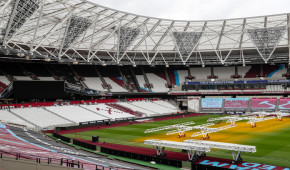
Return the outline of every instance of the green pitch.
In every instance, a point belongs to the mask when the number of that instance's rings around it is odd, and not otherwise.
[[[237,132],[236,135],[247,135],[249,134],[255,137],[248,140],[241,140],[238,144],[252,145],[257,147],[257,153],[242,153],[243,160],[247,162],[251,162],[265,164],[280,166],[285,167],[290,167],[290,124],[286,124],[283,128],[278,131],[262,132],[257,132],[253,129],[246,133],[244,132]],[[181,123],[192,121],[197,125],[206,123],[209,118],[219,117],[219,115],[205,115],[203,116],[198,116],[194,117],[177,119],[146,123],[139,124],[126,126],[103,129],[83,132],[80,133],[82,139],[91,140],[91,136],[99,136],[101,142],[120,144],[127,145],[143,147],[152,148],[152,146],[144,145],[141,139],[145,139],[159,135],[163,135],[167,132],[165,131],[143,134],[146,129],[164,126]],[[220,150],[213,150],[206,154],[209,156],[230,159],[232,159],[230,151]],[[75,133],[63,135],[67,137],[75,138]],[[284,118],[283,123],[289,122],[290,118]],[[218,134],[223,135],[228,135],[227,132],[222,131]],[[176,151],[180,152],[180,150],[166,148],[166,150]]]

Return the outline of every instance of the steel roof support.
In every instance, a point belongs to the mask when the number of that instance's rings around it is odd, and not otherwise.
[[[160,19],[152,28],[149,32],[145,35],[144,36],[137,44],[133,49],[134,50],[136,50],[143,42],[147,37],[151,35],[156,28],[160,25],[161,21]]]
[[[287,31],[288,45],[288,57],[289,63],[288,63],[290,66],[290,14],[287,14],[287,29],[288,33]]]
[[[280,42],[286,32],[287,31],[286,26],[282,26],[278,27],[265,28],[255,29],[249,29],[248,28],[247,33],[257,50],[266,64],[268,61],[271,57],[275,50],[277,46]]]
[[[219,38],[216,49],[217,50],[219,51],[220,49],[220,45],[222,38],[224,34],[224,30],[226,25],[226,19],[223,23]]]
[[[243,43],[245,31],[246,21],[246,19],[243,20],[242,32],[243,30],[242,36],[241,36],[239,45],[240,55],[241,57],[240,58],[242,59],[243,65],[245,65],[245,61],[243,53]]]
[[[6,2],[5,3],[0,9],[0,13],[4,11],[7,7],[13,0],[9,0]]]
[[[6,33],[4,37],[4,44],[8,44],[8,41],[14,38],[14,37],[25,23],[31,19],[34,13],[38,11],[40,7],[40,2],[41,4],[42,0],[33,0],[29,1],[21,0],[16,0],[12,14],[10,17],[10,19],[6,28]]]
[[[172,21],[169,27],[168,27],[166,31],[159,40],[153,49],[155,51],[157,48],[161,43],[166,36],[168,36],[169,31],[171,30],[174,25],[175,21]]]
[[[62,19],[62,21],[56,24],[43,38],[36,46],[37,47],[35,47],[30,51],[34,52],[37,48],[39,48],[43,42],[44,41],[48,38],[61,26],[71,17],[75,9],[74,9],[70,11],[64,19]]]

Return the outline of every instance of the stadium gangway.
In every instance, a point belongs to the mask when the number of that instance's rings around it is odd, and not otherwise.
[[[196,124],[192,121],[190,122],[188,122],[177,124],[166,126],[154,128],[149,129],[145,130],[144,134],[145,133],[148,133],[160,131],[170,129],[181,127],[187,126],[189,125]]]
[[[186,140],[183,142],[190,143],[216,149],[229,150],[231,151],[233,157],[232,164],[235,164],[242,161],[241,152],[254,153],[256,152],[256,146],[243,145],[228,143],[219,142],[205,141],[197,140],[193,140],[189,139],[191,140]],[[236,152],[238,153],[235,153]]]
[[[158,156],[166,156],[165,150],[165,146],[166,147],[177,149],[187,150],[189,160],[194,162],[198,161],[200,156],[205,156],[207,151],[208,153],[210,150],[211,149],[207,146],[203,146],[199,144],[190,143],[180,142],[169,141],[163,140],[151,139],[149,140],[145,140],[143,144],[155,146],[156,147],[156,151]]]
[[[167,135],[169,135],[176,134],[182,132],[190,131],[192,130],[203,129],[209,126],[212,126],[216,124],[213,123],[206,123],[208,124],[204,124],[190,127],[188,126],[180,126],[176,127],[177,129],[178,130],[174,130],[167,132],[166,136]]]

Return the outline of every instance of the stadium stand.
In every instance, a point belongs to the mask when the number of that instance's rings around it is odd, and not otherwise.
[[[136,78],[138,82],[141,89],[142,90],[144,91],[142,92],[149,92],[149,89],[145,86],[146,84],[145,80],[143,75],[136,75]]]
[[[138,102],[134,102],[124,103],[125,102],[117,103],[120,105],[128,108],[134,111],[145,113],[148,117],[156,115],[154,116],[165,114],[175,113],[179,111],[180,110],[178,110],[172,106],[170,107],[172,108],[167,108],[163,106],[150,101],[136,101]],[[162,104],[164,104],[163,102]],[[168,104],[169,106],[169,103]]]
[[[85,82],[84,80],[84,82],[87,86],[88,88],[100,91],[103,91],[104,90],[102,86],[102,82],[100,78],[98,77],[84,77]]]
[[[26,76],[15,76],[13,77],[17,80],[32,80],[30,77]]]
[[[82,0],[56,0],[52,1],[26,0],[0,0],[0,7],[2,11],[0,29],[1,33],[0,62],[0,133],[5,131],[9,140],[14,140],[15,147],[10,141],[10,147],[5,147],[7,141],[0,140],[3,150],[14,152],[14,148],[21,149],[20,145],[28,146],[23,152],[37,152],[29,142],[37,138],[32,135],[27,137],[27,141],[17,139],[10,131],[9,126],[20,126],[24,128],[20,133],[28,134],[30,128],[36,131],[47,130],[55,134],[63,130],[69,130],[81,139],[81,130],[91,130],[130,125],[159,120],[168,120],[188,118],[206,113],[205,117],[219,116],[215,114],[240,114],[258,111],[272,112],[289,112],[290,99],[285,97],[290,95],[289,32],[290,13],[267,16],[209,21],[186,21],[166,20],[137,15],[112,9]],[[42,82],[47,87],[23,85],[24,89],[17,87],[17,80],[26,81],[35,85]],[[199,128],[201,135],[207,135],[208,131],[218,130],[206,126]],[[44,151],[41,147],[37,150],[60,159],[60,153]],[[171,164],[171,162],[155,156],[153,160],[157,163]],[[177,127],[179,132],[187,127],[183,124],[166,127]],[[258,163],[270,161],[266,159],[256,158]],[[287,161],[276,159],[275,164],[281,162],[286,165]],[[46,81],[61,85],[58,89]],[[94,165],[83,169],[101,169]],[[196,119],[195,122],[198,127],[203,120]],[[206,156],[204,152],[194,156]],[[22,92],[27,92],[26,95],[18,95]],[[106,146],[102,138],[101,145]],[[242,163],[233,166],[239,168]],[[249,117],[244,119],[251,120],[255,118]],[[193,162],[191,169],[196,169]],[[185,158],[193,156],[184,154]],[[175,160],[179,155],[173,155]],[[232,152],[234,158],[236,153]],[[96,157],[95,161],[101,157]]]
[[[47,81],[51,81],[56,80],[52,77],[38,77],[39,80]]]
[[[161,100],[154,100],[153,103],[160,105],[167,108],[171,109],[171,111],[176,110],[174,111],[179,111],[179,108],[173,105],[168,102]]]
[[[190,68],[191,74],[198,80],[206,80],[209,75],[211,75],[211,69],[210,67],[206,67],[204,68]]]
[[[18,116],[14,114],[8,110],[1,110],[0,113],[0,121],[3,121],[3,123],[10,123],[18,125],[22,125],[32,128],[36,127],[35,126],[25,121]]]
[[[105,104],[99,104],[97,105],[81,105],[81,107],[85,108],[92,111],[92,112],[97,113],[102,116],[105,117],[109,118],[115,120],[113,119],[127,118],[131,118],[136,117],[132,115],[122,111],[116,109],[109,106]]]
[[[152,90],[155,92],[168,92],[169,90],[166,86],[167,81],[165,79],[161,78],[155,74],[153,73],[148,73],[146,74],[149,80],[149,81],[153,86]]]
[[[49,107],[46,109],[54,113],[63,117],[65,117],[71,121],[78,123],[81,122],[94,121],[98,120],[102,120],[107,119],[107,118],[93,112],[85,109],[78,106],[51,106],[53,107]]]
[[[153,112],[154,112],[160,115],[165,114],[175,113],[179,111],[181,111],[176,109],[177,108],[172,109],[173,106],[169,107],[165,107],[154,102],[148,101],[137,101],[139,102],[134,102],[130,103],[130,104],[138,107],[144,109],[142,110],[147,110]],[[169,102],[168,105],[170,105]]]
[[[145,114],[147,114],[145,115],[149,117],[151,116],[158,115],[158,114],[157,112],[153,112],[149,110],[145,109],[141,107],[136,106],[133,104],[125,102],[122,102],[118,103],[118,104],[124,107],[126,107],[134,111],[135,112],[139,112]]]
[[[289,110],[290,108],[290,99],[288,98],[280,98],[279,103],[279,109],[282,110]]]
[[[276,98],[252,98],[251,105],[251,109],[257,109],[274,110],[276,108],[277,100]]]
[[[185,82],[186,82],[186,77],[188,77],[188,70],[174,70],[175,72],[175,76],[178,76],[179,83],[175,84],[178,85],[179,85]]]
[[[127,92],[129,91],[124,88],[119,84],[114,81],[110,78],[108,77],[104,77],[104,78],[107,83],[107,84],[111,85],[112,89],[110,90],[113,92]]]
[[[214,67],[214,74],[218,76],[218,79],[230,79],[234,72],[235,72],[235,68],[233,67]]]
[[[2,76],[0,76],[0,80],[2,88],[3,87],[5,87],[10,84],[10,81],[6,78],[8,77]]]
[[[141,112],[134,111],[129,108],[122,106],[117,103],[107,103],[109,104],[105,104],[111,107],[121,111],[132,115],[138,117],[142,117],[144,113],[139,113]]]
[[[39,127],[44,128],[56,126],[61,126],[72,125],[73,122],[66,119],[62,118],[43,108],[23,108],[19,109],[11,109],[11,112],[15,113],[15,114],[24,119],[28,120]]]

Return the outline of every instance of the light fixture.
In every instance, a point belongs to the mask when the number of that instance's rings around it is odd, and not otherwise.
[[[20,57],[24,57],[26,55],[23,53],[18,53],[17,55]]]
[[[104,66],[105,68],[106,64],[103,60],[102,65],[103,66]]]
[[[75,58],[73,61],[73,65],[74,63],[75,65],[79,63],[78,62]]]
[[[44,61],[49,62],[52,60],[49,58],[45,58]]]

